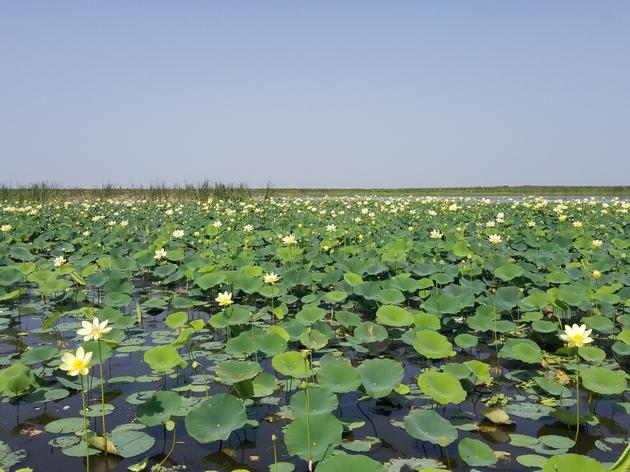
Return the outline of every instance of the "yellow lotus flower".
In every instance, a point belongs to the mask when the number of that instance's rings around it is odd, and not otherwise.
[[[155,250],[154,255],[154,259],[156,260],[160,260],[166,257],[167,256],[167,252],[164,248],[160,248],[160,249]]]
[[[93,339],[98,340],[111,331],[112,327],[107,327],[109,320],[99,321],[98,317],[94,317],[92,322],[86,321],[82,321],[82,328],[77,331],[78,336],[82,336],[85,342],[89,341]]]
[[[292,234],[288,234],[290,235],[285,236],[282,238],[282,242],[287,245],[293,245],[297,243],[297,241],[294,235]]]
[[[584,324],[578,326],[577,324],[573,324],[573,326],[565,325],[565,332],[559,336],[563,341],[567,342],[569,348],[576,347],[582,347],[587,344],[588,344],[594,341],[590,336],[592,329],[587,329],[586,325]]]
[[[592,246],[596,248],[600,248],[603,244],[603,241],[598,239],[594,239],[593,241],[592,239]]]
[[[62,356],[61,361],[60,369],[67,371],[69,376],[87,375],[89,371],[89,366],[92,356],[92,352],[85,353],[83,347],[79,347],[74,355],[72,352],[67,352]]]
[[[235,302],[232,299],[232,293],[230,292],[224,291],[226,292],[219,293],[215,300],[221,307],[226,307],[230,305]]]
[[[592,273],[592,277],[596,280],[600,279],[602,275],[600,271],[598,270],[594,270]]]
[[[438,230],[432,230],[430,233],[430,238],[435,239],[440,239],[443,237],[443,233],[442,233]]]
[[[494,245],[498,244],[502,242],[502,239],[500,235],[496,234],[490,234],[488,238],[489,242]]]
[[[61,267],[63,265],[68,261],[62,256],[56,256],[53,262],[55,268]]]
[[[273,285],[279,281],[280,277],[276,274],[272,272],[272,273],[265,274],[263,278],[264,282],[265,283]]]

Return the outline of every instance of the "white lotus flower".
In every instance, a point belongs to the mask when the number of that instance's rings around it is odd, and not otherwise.
[[[565,324],[565,332],[559,336],[563,341],[567,342],[569,348],[576,347],[582,347],[586,344],[593,342],[593,340],[590,336],[592,329],[587,329],[585,324],[580,325],[574,324],[571,326]]]
[[[160,260],[166,257],[167,256],[167,252],[164,248],[160,248],[156,250],[155,249],[154,258],[156,260]]]
[[[440,239],[443,237],[443,233],[442,233],[438,230],[432,230],[430,233],[430,237],[433,239]]]
[[[272,272],[264,275],[263,279],[265,283],[273,285],[279,281],[280,277],[276,274]]]
[[[56,256],[54,260],[54,267],[60,267],[66,263],[67,262],[64,256]]]
[[[490,234],[488,238],[489,242],[494,245],[498,244],[502,242],[502,239],[500,235],[496,234]]]
[[[82,328],[77,331],[78,336],[82,336],[85,342],[89,341],[93,339],[98,340],[111,331],[113,327],[107,327],[109,320],[99,321],[98,317],[94,317],[92,322],[86,321],[82,321]]]
[[[226,307],[230,305],[235,302],[232,299],[232,293],[230,292],[224,291],[226,292],[219,293],[215,300],[221,307]]]
[[[288,234],[290,235],[287,235],[282,238],[282,242],[287,245],[293,245],[297,243],[297,240],[293,234]]]

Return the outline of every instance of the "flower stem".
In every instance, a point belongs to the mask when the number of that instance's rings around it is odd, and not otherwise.
[[[173,431],[173,435],[171,447],[169,451],[162,461],[154,468],[158,472],[160,471],[162,466],[164,463],[170,456],[174,450],[176,441],[176,428],[174,428]]]
[[[277,453],[276,447],[275,440],[273,440],[273,444],[274,462],[274,471],[277,472],[278,472]]]
[[[107,460],[108,452],[108,446],[106,425],[105,414],[105,401],[104,386],[103,365],[103,361],[101,351],[101,344],[100,340],[97,340],[98,351],[99,357],[99,365],[101,388],[101,405],[102,427],[102,432],[104,440],[105,446],[105,452],[106,464],[108,464]]]
[[[449,471],[451,470],[450,459],[447,448],[447,446],[444,446],[443,449],[446,457],[447,465]]]
[[[83,376],[80,374],[81,384],[81,389],[82,405],[84,424],[84,438],[86,446],[86,471],[89,472],[90,470],[89,448],[88,437],[87,409],[86,408],[85,393]]]
[[[579,434],[580,426],[580,407],[579,384],[579,357],[580,356],[576,355],[576,363],[577,361],[576,370],[576,424],[575,443],[577,444]]]
[[[307,431],[308,453],[309,463],[311,463],[312,459],[311,445],[310,426],[310,401],[308,389],[309,365],[308,359],[305,357],[304,361],[305,363],[306,376],[305,385],[305,393],[306,415],[306,427]]]

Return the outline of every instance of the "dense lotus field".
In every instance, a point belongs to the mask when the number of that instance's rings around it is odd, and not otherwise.
[[[629,203],[619,200],[512,200],[362,197],[158,203],[114,200],[37,204],[0,202],[0,469],[47,471],[291,471],[344,472],[478,470],[569,472],[627,471],[630,467],[628,374],[630,343]]]

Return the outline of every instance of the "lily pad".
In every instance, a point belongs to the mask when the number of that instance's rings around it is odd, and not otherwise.
[[[418,376],[417,382],[422,392],[430,397],[435,401],[442,404],[453,403],[458,404],[465,400],[466,394],[459,381],[451,374],[444,372],[439,372],[435,370],[429,370],[422,373]]]
[[[232,432],[243,427],[247,421],[246,411],[242,401],[231,395],[226,393],[216,395],[204,401],[197,407],[188,413],[185,418],[185,424],[186,430],[193,438],[202,443],[207,443],[219,440],[227,440]]]

